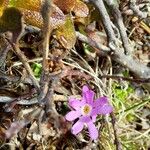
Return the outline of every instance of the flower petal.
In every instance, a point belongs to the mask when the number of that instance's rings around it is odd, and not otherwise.
[[[98,130],[97,129],[93,123],[94,122],[90,122],[88,123],[87,124],[87,125],[91,139],[94,140],[96,140],[98,137]]]
[[[94,105],[94,109],[92,111],[91,115],[102,114],[104,115],[107,114],[111,113],[113,110],[112,106],[110,105],[109,105],[107,97],[101,97],[95,101],[94,102],[93,107]]]
[[[92,122],[96,122],[96,119],[97,115],[93,115],[92,118]]]
[[[86,122],[91,122],[93,120],[89,117],[91,116],[81,116],[79,120],[81,121],[79,122],[88,123]]]
[[[109,114],[113,111],[113,107],[111,105],[107,104],[105,105],[98,110],[98,113],[104,115]]]
[[[67,114],[66,114],[65,118],[67,119],[65,120],[72,121],[81,116],[81,112],[79,111],[71,111]]]
[[[92,90],[91,91],[87,85],[84,85],[82,89],[82,92],[83,100],[85,100],[88,104],[93,105],[94,94],[95,94]]]
[[[80,107],[82,107],[85,103],[85,102],[74,98],[70,98],[69,101],[69,106],[70,106],[76,110],[80,109]]]
[[[93,105],[94,94],[96,94],[91,90],[90,90],[83,95],[86,100],[87,103],[91,105]]]
[[[83,100],[85,100],[87,104],[93,105],[93,101],[95,93],[91,90],[88,91],[83,93],[82,92]]]
[[[85,92],[89,91],[89,89],[87,85],[84,85],[82,88],[82,93],[87,93]]]
[[[83,130],[84,124],[85,123],[78,121],[73,125],[71,132],[75,135],[79,133],[80,131],[81,133],[82,128]]]
[[[102,107],[97,107],[93,109],[92,108],[91,116],[93,116],[94,114],[94,116],[98,114],[99,114],[99,109]]]
[[[108,101],[107,97],[101,97],[97,99],[94,101],[94,107],[97,107],[102,106],[108,103]]]

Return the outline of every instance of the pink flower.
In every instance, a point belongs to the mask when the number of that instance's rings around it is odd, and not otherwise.
[[[69,105],[72,109],[66,116],[66,120],[70,121],[74,121],[75,119],[79,118],[77,122],[73,125],[71,130],[74,135],[78,134],[83,129],[84,125],[86,125],[88,129],[91,139],[94,140],[98,138],[98,131],[94,123],[96,120],[97,115],[100,114],[105,115],[111,113],[113,109],[112,106],[110,106],[108,102],[107,97],[101,97],[95,100],[94,99],[94,95],[95,93],[86,86],[83,86],[82,91],[82,98],[83,99],[79,100],[72,98],[69,101]]]

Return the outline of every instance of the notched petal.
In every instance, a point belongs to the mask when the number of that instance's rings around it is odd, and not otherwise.
[[[91,90],[89,88],[87,85],[84,85],[82,89],[82,96],[83,98],[86,102],[87,103],[91,105],[92,107],[94,98],[95,93]]]
[[[84,127],[84,123],[83,123],[79,121],[77,121],[73,126],[71,130],[72,133],[76,135],[77,134],[82,131],[83,127]]]
[[[72,121],[76,119],[81,116],[81,112],[79,111],[71,111],[67,114],[66,114],[65,118],[67,119],[65,120]]]
[[[107,97],[101,97],[97,99],[94,101],[94,107],[100,107],[101,105],[101,107],[106,104],[108,104],[108,100]]]
[[[87,123],[92,121],[90,117],[91,116],[81,116],[79,120],[81,121],[79,122]]]
[[[113,111],[113,107],[111,105],[107,104],[105,105],[104,106],[100,108],[98,113],[104,115],[109,114]]]
[[[96,127],[93,123],[94,122],[91,122],[87,124],[90,136],[92,140],[96,140],[98,137],[98,131]]]
[[[95,115],[99,114],[99,109],[101,108],[93,108],[91,114],[91,116],[95,116]]]
[[[70,105],[73,109],[77,110],[81,108],[84,104],[84,102],[80,100],[73,98],[72,97],[69,101],[69,107]]]
[[[93,102],[95,93],[91,90],[87,91],[89,92],[84,93],[84,95],[83,95],[86,100],[87,103],[91,105],[93,105]]]
[[[89,87],[86,85],[84,85],[82,89],[82,93],[88,92],[89,91]]]

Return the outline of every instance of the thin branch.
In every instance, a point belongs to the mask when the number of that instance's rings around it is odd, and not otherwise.
[[[34,109],[24,117],[25,118],[18,121],[14,121],[8,129],[6,130],[5,135],[7,139],[11,138],[13,135],[17,133],[23,128],[34,120],[37,120],[38,116],[40,116],[41,112],[43,111],[42,108],[38,108]]]
[[[107,75],[103,75],[99,77],[101,78],[105,78],[109,79],[109,78],[117,80],[125,80],[130,82],[143,83],[150,83],[150,78],[135,78],[137,79],[126,77],[121,76]]]
[[[114,113],[110,113],[112,114],[109,116],[111,116],[111,120],[114,132],[115,141],[116,149],[117,150],[122,150],[122,147],[118,137],[118,133],[116,125],[116,119]]]
[[[50,16],[51,18],[53,8],[52,7],[52,0],[45,0],[44,4],[43,4],[41,12],[43,19],[43,27],[42,31],[43,35],[42,34],[43,38],[42,46],[43,52],[43,70],[47,71],[46,69],[47,67],[47,62],[49,51],[49,43],[50,37],[52,30],[51,24],[50,21]],[[45,66],[46,68],[44,68]]]
[[[7,52],[8,53],[10,49],[10,45],[9,45],[7,41],[6,43],[6,38],[5,40],[4,36],[0,36],[0,43],[2,48],[0,52],[0,69],[3,70],[4,70],[5,66],[5,61],[7,56]],[[2,44],[1,45],[1,43],[2,43]],[[4,43],[4,44],[3,45],[3,43]]]
[[[111,21],[104,4],[102,0],[89,0],[89,2],[92,2],[98,9],[102,18],[102,21],[109,40],[109,46],[112,52],[111,54],[111,58],[118,62],[124,66],[126,66],[131,71],[135,73],[135,75],[136,75],[141,78],[150,78],[150,68],[142,64],[136,60],[132,59],[134,58],[129,55],[125,55],[122,51],[122,48],[119,47],[118,43],[116,43],[117,41],[116,37],[111,25]],[[149,90],[150,90],[150,83],[146,83],[142,85]],[[99,50],[101,50],[100,48]]]
[[[20,49],[18,43],[14,43],[14,45],[7,37],[6,39],[10,44],[12,47],[14,51],[17,55],[24,66],[26,70],[29,75],[29,76],[31,79],[33,83],[33,84],[39,93],[39,84],[33,73],[33,72],[29,64],[27,59]]]
[[[51,86],[49,89],[49,91],[48,91],[46,96],[45,97],[43,102],[45,103],[46,119],[46,120],[50,120],[53,123],[54,127],[54,128],[57,132],[57,137],[59,137],[61,133],[62,128],[63,130],[63,125],[61,124],[67,124],[66,121],[62,115],[58,114],[58,113],[55,108],[54,99],[54,88],[58,83],[59,79],[59,75],[57,73],[56,77],[54,77],[52,81]]]
[[[92,46],[98,49],[102,49],[101,50],[106,52],[110,52],[110,48],[106,46],[96,42],[90,38],[85,36],[79,32],[76,32],[76,35],[79,40],[83,42],[87,43]]]
[[[24,27],[23,18],[21,13],[18,9],[12,8],[9,9],[12,10],[8,13],[11,13],[13,10],[18,17],[16,18],[18,19],[16,23],[15,21],[15,25],[17,25],[18,29],[17,27],[17,31],[15,28],[15,31],[13,30],[9,32],[13,32],[12,33],[11,41],[9,38],[5,37],[5,38],[12,47],[12,48],[17,55],[24,66],[31,79],[33,83],[33,84],[39,93],[39,84],[35,77],[34,76],[33,72],[28,62],[27,63],[27,59],[26,57],[22,52],[19,47],[19,41],[21,37],[22,33],[24,29]],[[8,17],[8,20],[11,21],[11,19],[12,18]],[[11,29],[7,29],[5,32],[8,30],[8,31]]]
[[[140,78],[146,78],[144,79],[150,78],[150,68],[141,63],[136,60],[132,59],[134,58],[129,55],[125,55],[122,51],[121,53],[121,49],[112,46],[110,47],[114,50],[113,51],[111,55],[111,58],[114,58],[112,59],[118,62],[122,65],[127,67],[132,72]],[[110,50],[111,52],[110,48],[107,47],[102,45],[98,45],[100,44],[98,42],[97,45],[93,44],[94,42],[93,40],[80,33],[80,35],[77,31],[77,38],[82,41],[87,43],[88,44],[93,47],[96,47],[97,49],[97,54],[100,55],[101,55],[101,51],[102,51],[106,54]]]
[[[139,6],[136,5],[136,0],[130,0],[130,7],[135,14],[136,15],[140,17],[142,19],[143,19],[145,18],[149,15],[145,12],[140,11]]]
[[[118,62],[124,66],[125,66],[138,77],[141,78],[150,78],[150,68],[143,64],[139,62],[135,59],[133,59],[133,57],[129,55],[126,55],[118,50],[118,51],[116,50],[112,56],[113,59]]]
[[[121,13],[119,9],[119,5],[117,4],[116,3],[116,2],[108,0],[105,0],[107,4],[112,12],[113,16],[114,16],[118,27],[120,32],[121,37],[123,44],[123,46],[125,50],[125,54],[130,54],[131,52],[131,47],[130,49],[131,45],[129,43],[126,31],[126,28],[123,22],[123,19]]]
[[[43,19],[43,27],[42,32],[43,36],[42,47],[43,57],[42,68],[42,72],[40,80],[41,90],[40,94],[38,100],[39,98],[39,103],[41,102],[44,97],[45,97],[47,92],[48,92],[49,80],[48,76],[49,72],[48,63],[49,47],[49,43],[50,37],[52,31],[52,27],[50,23],[50,17],[52,13],[53,9],[52,11],[52,0],[45,0],[45,2],[43,4],[41,12]]]
[[[23,98],[22,96],[14,98],[13,97],[9,97],[8,94],[5,96],[3,94],[3,97],[0,93],[0,103],[6,103],[6,104],[10,103],[15,102],[15,104],[23,105],[28,106],[38,104],[38,100],[37,97],[35,97],[28,99]],[[53,94],[53,101],[56,102],[68,102],[66,101],[70,98],[68,96],[56,94]],[[75,96],[78,98],[81,96],[77,95]]]
[[[98,9],[102,18],[102,21],[104,25],[105,30],[108,36],[109,42],[115,41],[116,38],[113,30],[111,25],[111,21],[106,9],[105,4],[104,6],[103,0],[88,0],[95,5]]]

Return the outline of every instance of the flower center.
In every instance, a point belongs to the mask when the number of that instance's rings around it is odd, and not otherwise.
[[[92,108],[90,105],[87,104],[83,106],[82,109],[82,113],[83,115],[87,115],[91,112]]]

